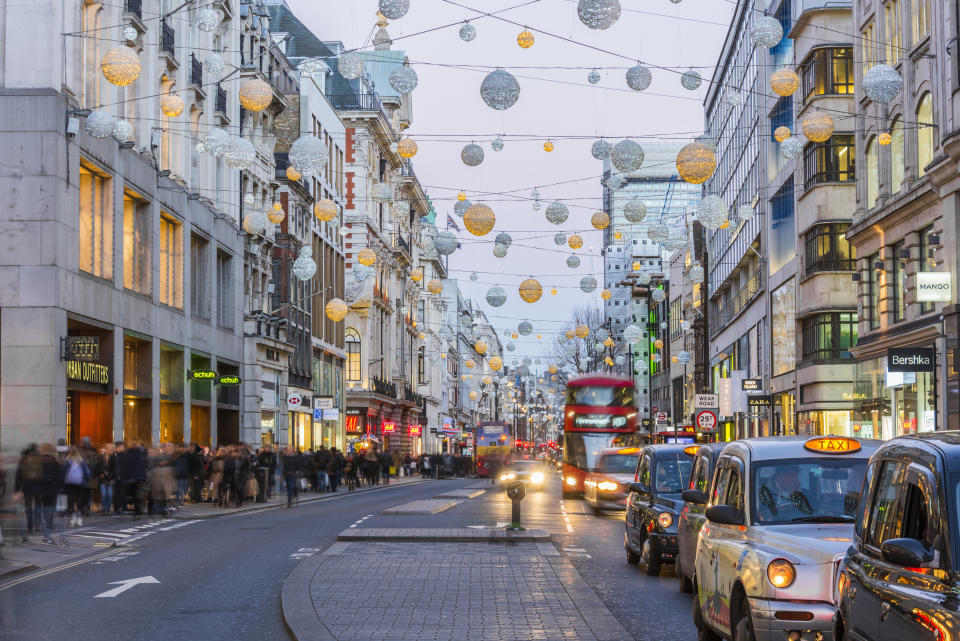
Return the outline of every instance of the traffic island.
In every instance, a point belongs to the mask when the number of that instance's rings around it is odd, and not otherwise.
[[[389,508],[383,510],[382,514],[405,515],[433,515],[442,512],[458,505],[460,501],[456,500],[442,499],[423,499],[409,502]]]

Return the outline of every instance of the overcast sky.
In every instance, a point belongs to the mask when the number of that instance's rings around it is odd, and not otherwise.
[[[590,302],[600,306],[599,289],[589,296],[578,289],[580,278],[591,272],[602,284],[601,235],[588,224],[591,214],[602,207],[601,164],[590,156],[590,144],[600,135],[616,140],[629,136],[651,145],[657,136],[668,142],[688,140],[703,131],[702,102],[707,83],[691,93],[680,86],[679,73],[654,69],[652,85],[642,93],[627,89],[624,78],[625,69],[635,63],[613,54],[636,58],[651,67],[696,68],[705,79],[711,76],[734,6],[733,0],[623,0],[621,19],[607,31],[593,31],[579,22],[576,0],[411,0],[408,14],[388,26],[395,50],[405,50],[420,79],[413,96],[413,124],[407,132],[420,146],[413,163],[420,181],[437,206],[437,228],[442,228],[461,188],[473,202],[484,201],[494,209],[498,220],[492,233],[478,239],[467,232],[456,215],[462,247],[450,257],[451,277],[459,279],[462,293],[480,303],[497,330],[514,328],[525,318],[544,334],[539,342],[535,334],[517,341],[518,350],[509,356],[541,356],[573,306]],[[323,40],[340,40],[349,49],[369,45],[379,0],[286,0],[294,13]],[[485,73],[501,65],[518,77],[522,90],[517,104],[505,111],[491,110],[480,98],[479,87]],[[583,232],[582,266],[574,271],[565,266],[570,249],[555,247],[553,237],[556,232]],[[517,284],[531,274],[542,282],[545,292],[539,303],[527,304],[517,295]],[[559,199],[569,205],[571,216],[562,226],[549,225],[544,216],[547,203]],[[479,167],[468,167],[460,161],[460,148],[472,141],[483,145],[487,157]],[[493,309],[483,300],[488,287],[500,283],[508,292],[508,303]],[[504,230],[515,240],[506,258],[493,257],[493,238]],[[477,39],[465,43],[458,37],[459,25],[436,28],[470,19],[477,30]],[[536,35],[534,47],[524,50],[515,41],[524,24]],[[535,186],[540,191],[544,206],[535,213],[528,198]],[[597,67],[603,79],[595,87],[585,80],[591,67]],[[504,150],[495,153],[488,143],[499,134],[504,134]],[[497,16],[521,25],[480,15],[525,4]],[[549,36],[545,32],[608,51],[600,51]],[[556,141],[553,153],[543,151],[543,143],[552,138]],[[471,283],[468,276],[476,269],[480,280]],[[558,296],[549,295],[550,287],[558,287]]]

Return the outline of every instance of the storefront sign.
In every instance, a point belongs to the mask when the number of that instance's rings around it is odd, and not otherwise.
[[[299,393],[291,391],[287,396],[287,404],[288,410],[293,411],[301,411],[303,404],[303,399]]]
[[[762,390],[762,379],[756,378],[750,378],[746,379],[741,379],[741,389],[744,391],[758,391]]]
[[[892,348],[888,350],[887,357],[887,372],[932,372],[934,368],[934,348],[925,348],[917,347],[915,348]]]
[[[409,436],[422,436],[422,425],[409,425]]]
[[[387,434],[396,432],[396,426],[395,422],[391,421],[383,421],[382,424],[382,433]]]
[[[109,366],[101,364],[70,360],[66,362],[66,371],[68,379],[89,383],[104,385],[109,385],[110,381],[110,374]]]
[[[845,392],[841,394],[842,400],[865,400],[868,396],[864,393],[853,393]]]
[[[217,384],[223,386],[236,386],[241,384],[242,380],[239,376],[235,375],[220,375],[217,379]]]
[[[920,302],[950,302],[952,299],[952,291],[951,274],[948,272],[916,272],[916,300]]]
[[[217,379],[217,372],[209,369],[199,369],[195,370],[188,370],[188,377],[194,381],[209,381]]]
[[[322,410],[333,409],[334,407],[334,398],[331,396],[313,396],[313,408]]]
[[[339,408],[332,408],[328,409],[321,410],[322,414],[322,420],[327,421],[334,421],[338,420],[339,416]]]
[[[770,395],[747,395],[747,402],[749,408],[761,408],[770,407],[772,402]]]
[[[73,361],[96,362],[100,360],[99,345],[99,336],[68,336],[63,339],[63,360]]]
[[[347,410],[345,417],[345,432],[349,434],[358,434],[365,431],[365,416],[361,415],[359,410]]]

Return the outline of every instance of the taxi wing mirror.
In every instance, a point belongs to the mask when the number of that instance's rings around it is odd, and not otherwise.
[[[684,501],[693,504],[702,505],[707,503],[707,497],[702,491],[698,490],[689,489],[682,492],[682,497]]]
[[[723,525],[743,525],[744,519],[744,515],[742,511],[731,506],[727,505],[717,505],[706,508],[705,515],[709,521]]]
[[[884,560],[895,565],[907,567],[918,567],[933,560],[934,556],[933,551],[921,541],[910,538],[900,538],[885,540],[881,545],[881,552]]]
[[[637,482],[631,482],[628,486],[632,492],[643,494],[649,494],[650,492],[649,488],[641,483]]]

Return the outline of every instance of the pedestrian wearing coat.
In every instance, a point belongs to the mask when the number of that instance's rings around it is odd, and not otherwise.
[[[56,447],[49,443],[45,443],[40,446],[38,457],[40,475],[35,487],[35,495],[41,510],[43,526],[43,542],[53,544],[51,536],[53,528],[53,521],[57,496],[62,486],[63,471],[58,460]]]
[[[69,527],[82,526],[83,506],[84,497],[87,491],[87,487],[91,474],[88,466],[78,448],[72,446],[62,464],[63,472],[62,480],[67,499],[67,513],[69,517]]]

